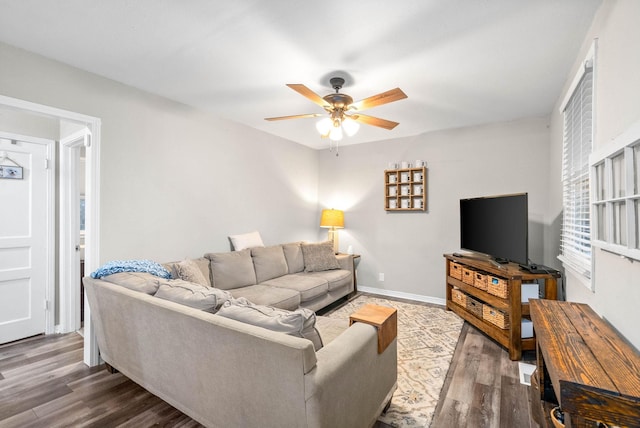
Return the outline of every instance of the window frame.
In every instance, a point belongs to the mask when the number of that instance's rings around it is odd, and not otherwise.
[[[562,157],[561,172],[562,194],[562,204],[563,210],[560,243],[560,253],[557,258],[562,262],[564,269],[568,270],[590,290],[595,292],[593,277],[594,268],[593,247],[593,214],[591,210],[592,206],[591,202],[593,190],[589,155],[582,166],[585,170],[587,191],[586,195],[579,199],[588,211],[587,216],[589,224],[588,237],[588,258],[576,255],[584,250],[584,246],[568,248],[573,251],[566,252],[565,246],[567,242],[577,242],[576,238],[565,240],[569,235],[565,230],[565,221],[567,213],[567,201],[566,194],[567,190],[566,163],[565,153],[567,152],[567,109],[578,89],[582,89],[582,81],[586,74],[591,72],[591,118],[590,153],[593,149],[593,143],[595,139],[596,127],[595,117],[596,113],[596,55],[597,39],[595,39],[567,91],[559,108],[560,113],[563,119]],[[579,225],[573,224],[574,229],[579,229]]]
[[[596,183],[600,178],[600,185],[604,185],[604,189],[593,189],[591,205],[596,217],[593,223],[596,227],[593,233],[592,246],[632,260],[640,261],[640,196],[640,142],[640,120],[605,147],[592,153],[590,157],[590,163],[592,182]],[[615,180],[612,160],[621,156],[625,174],[621,174],[621,180],[624,180],[624,195],[613,195]],[[623,242],[616,242],[616,226],[613,215],[615,204],[624,205],[625,234]],[[603,211],[597,208],[604,207]],[[601,218],[603,212],[605,219]]]

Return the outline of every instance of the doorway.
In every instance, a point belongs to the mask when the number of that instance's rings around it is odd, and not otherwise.
[[[86,126],[60,121],[66,125],[61,127],[61,133],[60,146],[60,164],[59,208],[60,216],[59,253],[60,273],[59,277],[60,291],[59,296],[60,332],[66,332],[76,331],[82,328],[84,301],[81,280],[84,262],[85,234],[85,210],[86,176],[85,172],[86,154],[86,148],[90,146],[91,133]]]
[[[0,344],[47,332],[53,324],[52,299],[55,291],[53,282],[55,269],[54,247],[55,243],[55,178],[53,166],[55,162],[55,142],[51,140],[0,132],[0,200],[2,204],[0,211],[0,293]]]
[[[91,272],[99,267],[100,227],[100,140],[101,120],[98,118],[5,96],[0,95],[0,105],[16,111],[30,113],[59,120],[62,135],[66,125],[71,124],[88,129],[90,136],[86,149],[85,214],[85,268],[87,272]],[[87,365],[94,366],[100,363],[99,353],[90,311],[85,298],[84,347],[84,361]],[[68,283],[59,283],[58,288],[59,294],[69,296],[74,292]],[[61,236],[68,234],[68,230],[71,226],[68,221],[59,221],[58,230]],[[60,276],[72,275],[66,271],[67,267],[60,265]],[[46,334],[54,333],[53,321],[51,325],[47,324]],[[69,328],[73,331],[71,324],[64,326],[59,323],[57,331],[63,332],[61,327]],[[51,302],[52,312],[56,310],[55,300]],[[79,276],[79,272],[73,267],[73,275]],[[55,249],[48,253],[55,255]]]

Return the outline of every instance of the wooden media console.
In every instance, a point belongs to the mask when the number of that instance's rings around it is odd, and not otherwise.
[[[529,320],[529,305],[528,298],[523,298],[523,290],[527,283],[536,283],[539,289],[534,298],[538,298],[540,292],[548,299],[557,299],[557,272],[553,271],[548,273],[536,274],[522,270],[518,264],[512,263],[497,265],[488,259],[455,256],[451,254],[445,254],[446,264],[446,309],[452,311],[493,339],[508,349],[511,360],[521,360],[523,350],[535,350],[535,341],[534,337],[522,338],[522,320]]]

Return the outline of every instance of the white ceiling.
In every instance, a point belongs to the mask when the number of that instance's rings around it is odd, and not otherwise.
[[[312,119],[266,122],[264,117],[323,112],[321,108],[289,88],[285,83],[302,83],[323,96],[332,91],[327,79],[335,75],[347,78],[343,91],[358,100],[399,86],[409,97],[404,100],[367,110],[365,114],[401,122],[393,131],[363,125],[357,136],[345,139],[340,145],[375,141],[420,134],[424,132],[549,114],[574,61],[594,15],[602,0],[372,0],[335,1],[251,0],[0,0],[0,41],[13,45],[109,78],[202,109],[243,124],[315,148],[327,148],[327,141],[319,138]]]

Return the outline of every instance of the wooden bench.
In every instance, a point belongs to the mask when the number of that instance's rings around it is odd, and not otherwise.
[[[542,427],[552,426],[548,411],[551,403],[559,404],[565,415],[566,427],[597,427],[599,421],[610,426],[640,427],[640,353],[587,305],[579,303],[532,299],[529,304],[537,343],[537,368],[532,380],[532,391],[539,391],[538,397],[531,397],[532,414],[542,416],[538,422]]]

